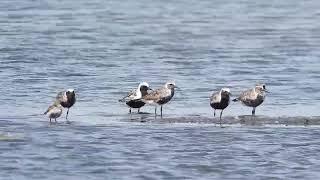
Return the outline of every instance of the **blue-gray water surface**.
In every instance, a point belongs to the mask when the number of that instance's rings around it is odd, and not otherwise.
[[[314,0],[301,1],[297,0],[268,1],[242,0],[213,1],[207,0],[148,1],[58,0],[3,0],[0,4],[0,141],[0,179],[320,179],[320,162],[319,125],[303,126],[305,119],[311,118],[315,124],[319,124],[320,92],[320,1]],[[230,87],[233,97],[259,83],[266,83],[269,90],[266,100],[256,111],[258,121],[264,121],[282,122],[284,118],[287,124],[254,125],[231,123],[251,113],[251,109],[238,103],[233,103],[224,111],[226,126],[222,128],[214,125],[213,112],[209,104],[209,95],[223,87]],[[128,107],[117,101],[142,81],[147,81],[153,89],[163,86],[167,80],[174,80],[179,87],[172,101],[164,107],[164,118],[153,119],[153,107],[142,107],[143,114],[128,114]],[[69,88],[75,88],[78,102],[71,108],[69,116],[71,123],[66,123],[63,115],[57,123],[49,124],[48,119],[42,114],[53,101],[57,92]],[[291,125],[298,120],[302,121],[297,125]]]

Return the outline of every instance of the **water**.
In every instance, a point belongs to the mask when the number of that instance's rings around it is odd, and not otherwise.
[[[194,1],[104,1],[100,0],[86,1],[82,0],[24,1],[1,1],[0,8],[0,133],[1,179],[202,179],[240,178],[259,179],[315,179],[319,178],[319,134],[318,121],[320,102],[320,61],[319,2],[315,0],[305,1],[292,0],[278,1]],[[161,86],[168,80],[174,80],[180,88],[171,103],[164,108],[165,119],[154,120],[152,114],[128,115],[128,108],[116,101],[142,81],[147,81],[153,89]],[[258,83],[266,83],[270,93],[262,106],[257,108],[257,119],[251,123],[247,117],[251,112],[249,108],[233,102],[225,111],[226,128],[215,127],[212,120],[213,112],[209,105],[209,96],[222,87],[230,87],[234,96]],[[75,87],[78,100],[70,112],[71,124],[66,124],[61,117],[58,124],[50,124],[42,114],[53,100],[58,90]],[[152,113],[153,107],[144,107],[141,111]],[[312,126],[303,127],[307,118]]]

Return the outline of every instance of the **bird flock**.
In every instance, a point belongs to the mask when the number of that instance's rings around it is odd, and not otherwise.
[[[137,109],[138,113],[140,112],[140,108],[147,104],[155,107],[154,114],[157,118],[157,107],[161,106],[160,107],[160,115],[162,118],[163,112],[163,106],[169,102],[173,97],[177,88],[175,82],[167,82],[164,86],[154,90],[150,88],[149,84],[147,82],[143,82],[138,85],[137,89],[135,89],[128,93],[129,94],[118,101],[124,103],[129,107],[129,113],[131,114],[133,109]],[[61,116],[64,108],[68,109],[67,111],[66,120],[68,120],[69,109],[75,104],[76,100],[75,92],[72,88],[58,93],[54,102],[47,110],[44,114],[47,115],[51,122],[53,118],[55,120]],[[236,98],[231,101],[235,102],[240,101],[244,105],[252,108],[252,118],[255,114],[255,109],[264,102],[266,95],[267,90],[265,84],[259,84],[252,88],[244,91]],[[214,92],[210,98],[210,105],[214,110],[214,116],[216,116],[216,110],[221,110],[219,119],[220,121],[220,127],[222,124],[222,114],[225,108],[227,108],[230,103],[231,90],[228,88],[223,88],[218,92]]]

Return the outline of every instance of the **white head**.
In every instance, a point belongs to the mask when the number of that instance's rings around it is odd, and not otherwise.
[[[231,95],[230,89],[228,88],[222,88],[220,91],[220,96],[221,94],[226,95]]]
[[[222,92],[230,93],[231,92],[229,88],[222,88],[221,91]]]
[[[74,89],[67,89],[67,92],[66,90],[65,94],[68,98],[74,96],[75,96],[75,92]]]
[[[148,93],[148,90],[153,90],[148,86],[150,85],[146,82],[141,82],[143,83],[140,83],[136,91],[137,97],[138,98],[140,98]]]
[[[74,92],[74,89],[67,89],[67,92]]]
[[[148,83],[146,82],[141,82],[138,87],[139,90],[142,86],[144,86],[148,88],[150,87]]]

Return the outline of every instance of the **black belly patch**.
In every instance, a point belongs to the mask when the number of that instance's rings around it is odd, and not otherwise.
[[[211,104],[210,104],[212,108],[217,109],[224,109],[229,105],[226,103],[213,103]]]
[[[132,100],[125,103],[127,104],[127,105],[132,108],[140,108],[146,104],[140,100]]]

